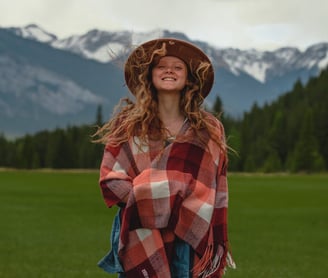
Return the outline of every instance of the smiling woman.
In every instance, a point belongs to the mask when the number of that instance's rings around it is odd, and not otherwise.
[[[114,221],[112,233],[112,250],[98,263],[107,272],[119,272],[121,277],[159,277],[163,278],[178,277],[221,277],[227,266],[234,266],[228,247],[227,222],[228,191],[227,178],[227,149],[223,127],[220,121],[202,108],[203,99],[209,94],[214,78],[213,66],[202,50],[187,42],[170,38],[164,38],[144,43],[132,52],[125,65],[125,77],[127,85],[136,99],[135,103],[127,99],[127,105],[121,107],[118,113],[95,134],[101,137],[96,141],[106,144],[100,171],[100,184],[105,202],[110,207],[117,205],[120,209]]]

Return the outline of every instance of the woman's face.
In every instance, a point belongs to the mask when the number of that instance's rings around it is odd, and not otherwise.
[[[166,92],[170,91],[179,92],[185,87],[187,80],[187,67],[185,63],[180,59],[176,57],[172,56],[165,56],[160,59],[158,63],[152,70],[152,81],[154,86],[158,92],[166,91]]]

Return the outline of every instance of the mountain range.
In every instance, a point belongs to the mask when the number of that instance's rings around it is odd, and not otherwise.
[[[114,107],[121,98],[127,96],[131,97],[124,83],[123,66],[128,53],[136,46],[147,40],[162,37],[172,37],[189,41],[203,49],[211,59],[215,69],[215,82],[211,93],[206,100],[206,105],[211,106],[217,96],[221,97],[225,113],[238,118],[256,102],[259,106],[273,101],[280,95],[291,89],[296,80],[300,80],[304,83],[312,76],[317,76],[321,70],[328,66],[328,43],[324,42],[313,45],[302,51],[294,47],[286,47],[271,51],[260,51],[253,49],[219,48],[202,41],[191,40],[183,33],[164,30],[157,30],[147,33],[135,33],[127,31],[113,32],[93,29],[84,34],[61,39],[34,24],[23,27],[0,28],[0,132],[10,137],[34,132],[45,129],[92,122],[95,118],[97,107],[102,105],[104,118],[108,119]]]

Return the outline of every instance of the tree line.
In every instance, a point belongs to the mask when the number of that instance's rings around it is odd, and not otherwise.
[[[51,168],[56,169],[84,168],[98,168],[102,159],[103,145],[92,143],[92,135],[96,131],[96,127],[102,125],[102,109],[99,105],[97,112],[96,120],[94,124],[78,126],[70,126],[66,128],[58,128],[52,131],[40,131],[33,135],[28,135],[12,140],[7,140],[4,135],[0,135],[0,167],[6,167],[24,169]]]
[[[230,169],[235,171],[250,172],[314,172],[327,171],[328,165],[328,67],[321,72],[319,76],[310,78],[306,85],[303,85],[300,80],[295,83],[292,90],[282,95],[275,101],[260,107],[255,103],[250,111],[244,114],[242,119],[236,120],[223,114],[222,118],[228,137],[228,144],[239,153],[237,155],[233,153],[230,154]],[[218,100],[217,109],[221,104],[220,100]]]
[[[311,78],[305,86],[299,80],[295,83],[293,89],[281,96],[275,101],[260,107],[255,103],[250,111],[245,113],[241,119],[236,119],[224,113],[224,107],[219,96],[211,110],[216,114],[221,112],[221,119],[225,127],[228,145],[234,150],[229,152],[229,171],[254,172],[312,172],[327,171],[328,165],[328,67],[317,77]],[[9,141],[5,136],[0,134],[0,167],[8,167],[29,169],[44,168],[64,169],[71,168],[99,168],[104,145],[91,143],[91,135],[96,131],[95,126],[103,125],[101,110],[101,105],[97,111],[95,123],[91,125],[75,126],[70,126],[64,129],[58,128],[52,131],[42,131],[32,135],[28,135]]]

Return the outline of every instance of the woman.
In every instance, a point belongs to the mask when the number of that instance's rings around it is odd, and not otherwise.
[[[200,49],[189,43],[177,39],[165,38],[147,42],[136,48],[128,58],[125,67],[125,77],[127,86],[135,97],[135,103],[126,99],[126,105],[122,106],[112,119],[95,134],[101,137],[98,141],[106,144],[100,171],[100,185],[104,199],[108,207],[116,205],[120,208],[112,227],[112,251],[99,262],[99,266],[109,272],[119,272],[121,277],[164,277],[221,277],[227,265],[234,266],[228,250],[227,225],[227,213],[228,197],[226,173],[227,169],[227,151],[222,124],[214,116],[204,111],[201,107],[213,84],[214,76],[212,64],[208,58]]]

